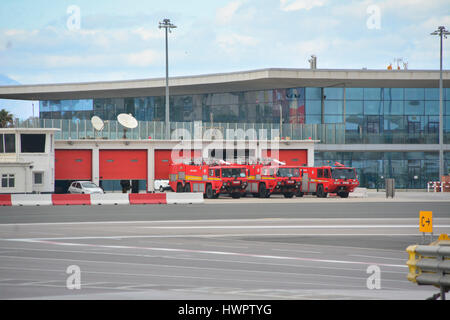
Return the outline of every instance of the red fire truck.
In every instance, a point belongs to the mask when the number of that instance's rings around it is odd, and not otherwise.
[[[342,198],[347,198],[352,191],[356,188],[359,184],[355,168],[347,167],[337,163],[336,166],[308,167],[301,167],[301,187],[296,195],[301,197],[305,194],[314,194],[318,197],[324,198],[327,197],[328,193],[337,193]]]
[[[249,179],[247,191],[248,193],[252,193],[255,197],[268,198],[272,194],[281,193],[287,198],[292,198],[299,190],[301,182],[300,167],[296,166],[288,166],[283,163],[280,165],[268,165],[258,164],[248,165],[249,173]]]
[[[229,164],[214,164],[210,165],[204,164],[200,165],[179,163],[171,165],[169,170],[169,183],[172,189],[177,192],[203,192],[207,199],[216,198],[221,194],[229,194],[234,198],[240,198],[245,192],[248,182],[247,169],[245,165]]]

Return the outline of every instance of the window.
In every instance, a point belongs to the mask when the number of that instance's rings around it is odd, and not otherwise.
[[[347,101],[348,100],[362,100],[363,98],[363,88],[346,88],[345,93]]]
[[[367,133],[372,134],[379,134],[380,132],[380,122],[378,118],[379,117],[368,117],[367,121]]]
[[[44,153],[45,151],[45,134],[21,134],[21,152],[24,153]]]
[[[1,183],[2,188],[14,188],[15,186],[15,175],[13,174],[2,174],[2,178]]]
[[[15,147],[15,134],[0,134],[0,153],[14,153],[16,152]]]
[[[317,172],[317,176],[318,178],[322,178],[323,176],[323,169],[318,169]]]
[[[43,183],[43,172],[34,172],[34,184],[39,184],[39,185]]]

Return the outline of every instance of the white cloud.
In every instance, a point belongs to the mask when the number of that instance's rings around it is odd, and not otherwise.
[[[127,55],[127,62],[130,66],[134,66],[145,67],[156,64],[157,63],[163,59],[161,59],[161,55],[157,52],[153,50],[145,50],[140,52],[132,53]]]
[[[216,42],[219,46],[223,48],[227,48],[235,46],[253,46],[258,44],[259,40],[253,37],[234,33],[230,34],[226,33],[228,34],[221,34],[217,36],[216,41]]]
[[[221,8],[219,8],[216,12],[216,21],[220,24],[226,24],[230,22],[237,11],[242,5],[244,1],[237,0],[239,1],[234,1],[229,3],[225,6]]]
[[[140,36],[142,40],[157,39],[163,38],[164,36],[164,32],[161,30],[153,28],[151,29],[140,27],[133,30],[132,29],[132,33],[136,34]]]
[[[325,0],[280,0],[280,2],[281,10],[286,11],[291,11],[308,10],[312,9],[314,7],[319,7],[324,5],[325,4]]]

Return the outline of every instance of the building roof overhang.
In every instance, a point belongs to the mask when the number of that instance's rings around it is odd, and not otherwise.
[[[171,95],[229,92],[297,87],[393,87],[430,88],[439,86],[439,70],[394,70],[318,69],[300,69],[270,68],[264,69],[247,71],[189,76],[171,77],[169,81]],[[5,99],[32,100],[59,100],[130,97],[161,96],[165,95],[165,78],[154,78],[150,79],[94,82],[24,85],[0,86],[0,98]],[[443,87],[450,87],[450,71],[443,71]]]

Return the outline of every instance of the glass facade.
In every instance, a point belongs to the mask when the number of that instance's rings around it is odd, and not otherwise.
[[[315,165],[333,165],[336,161],[349,166],[356,167],[361,185],[373,189],[380,188],[384,188],[384,178],[395,178],[395,188],[408,189],[426,188],[427,182],[433,181],[437,181],[439,176],[439,156],[438,152],[315,152]],[[450,152],[446,152],[446,163],[447,173],[450,169]]]
[[[170,112],[171,130],[185,128],[194,136],[194,122],[199,122],[205,130],[213,125],[227,138],[226,129],[267,129],[267,138],[272,140],[271,130],[280,128],[280,114],[282,118],[282,136],[298,140],[311,138],[325,144],[438,144],[439,128],[439,88],[382,88],[330,87],[299,87],[293,88],[170,96]],[[165,96],[144,97],[112,98],[73,100],[56,100],[40,101],[40,127],[62,128],[55,139],[81,139],[94,137],[95,133],[89,120],[94,114],[107,121],[102,132],[97,134],[106,139],[117,139],[123,136],[122,127],[115,121],[119,113],[131,113],[139,122],[138,128],[126,132],[128,139],[164,139]],[[380,177],[395,177],[397,188],[425,188],[427,181],[438,181],[438,152],[398,152],[316,152],[316,165],[337,161],[358,168],[362,186],[371,188],[382,187]],[[450,88],[444,88],[444,144],[450,144]],[[450,170],[450,152],[445,152],[445,170]]]
[[[172,96],[170,100],[170,122],[191,122],[196,121],[220,123],[263,124],[279,124],[281,112],[283,126],[290,125],[294,127],[311,124],[323,125],[325,132],[328,124],[345,127],[334,142],[321,140],[322,143],[392,144],[433,144],[438,143],[439,123],[439,90],[435,88],[385,88],[301,87],[296,88],[250,91]],[[95,115],[105,120],[115,120],[119,113],[130,113],[140,121],[165,121],[165,96],[154,97],[143,97],[40,101],[40,119],[65,119],[74,121],[81,120],[88,120]],[[450,88],[444,88],[444,143],[450,143]]]

